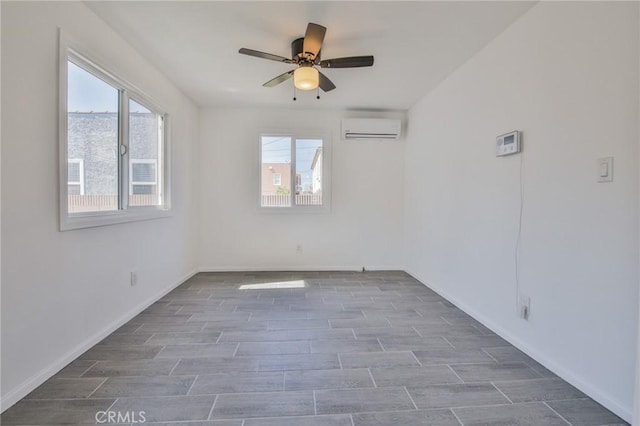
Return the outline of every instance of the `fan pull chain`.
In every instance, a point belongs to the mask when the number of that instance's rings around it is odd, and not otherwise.
[[[297,100],[296,95],[296,88],[294,84],[293,89],[294,95],[293,97],[293,101],[296,101]]]
[[[317,90],[317,94],[316,99],[320,100],[318,99],[320,99],[319,90],[320,90],[318,86]]]

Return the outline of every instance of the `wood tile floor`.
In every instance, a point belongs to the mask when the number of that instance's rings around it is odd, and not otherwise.
[[[204,273],[195,276],[99,343],[3,414],[0,419],[3,425],[110,424],[141,424],[195,426],[415,426],[481,425],[564,426],[626,425],[626,423],[522,353],[407,274],[399,272],[312,272],[304,273]]]

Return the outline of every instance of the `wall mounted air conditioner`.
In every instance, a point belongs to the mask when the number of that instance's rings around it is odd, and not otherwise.
[[[346,118],[342,120],[341,133],[344,140],[399,140],[401,133],[402,121],[398,119],[362,118]]]

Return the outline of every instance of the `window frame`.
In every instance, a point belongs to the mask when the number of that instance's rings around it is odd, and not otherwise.
[[[59,131],[58,139],[59,151],[59,219],[60,231],[70,230],[167,217],[172,215],[171,204],[171,115],[143,91],[111,70],[98,60],[83,46],[60,29],[59,36]],[[119,91],[118,168],[118,210],[69,213],[68,208],[68,111],[67,104],[68,88],[68,60],[77,66],[109,84]],[[153,206],[128,206],[130,186],[129,179],[129,98],[141,104],[152,112],[160,115],[163,119],[163,145],[159,152],[160,169],[156,165],[156,178],[159,192],[162,196],[163,205]]]
[[[272,130],[263,130],[258,133],[257,141],[258,153],[258,191],[256,196],[258,209],[261,213],[286,214],[317,213],[331,213],[331,150],[332,141],[330,137],[330,133],[323,130],[302,128],[304,129]],[[287,137],[291,138],[290,186],[291,190],[291,205],[287,206],[262,206],[262,137]],[[322,166],[322,205],[299,205],[295,204],[296,183],[296,141],[305,139],[318,139],[322,140],[322,153],[323,157]]]

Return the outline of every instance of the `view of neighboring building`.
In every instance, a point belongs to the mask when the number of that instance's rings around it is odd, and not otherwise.
[[[311,166],[312,174],[312,193],[318,195],[322,195],[322,176],[323,162],[322,147],[318,147],[314,155]]]
[[[262,163],[261,193],[264,195],[286,195],[291,193],[291,165],[287,163]]]
[[[68,187],[69,212],[105,210],[113,210],[118,208],[118,157],[119,153],[118,140],[119,123],[117,112],[69,112],[68,117]],[[128,172],[130,177],[129,192],[129,205],[158,205],[160,200],[159,163],[161,159],[159,150],[161,133],[157,115],[140,106],[141,110],[132,110],[129,114],[129,163]]]

